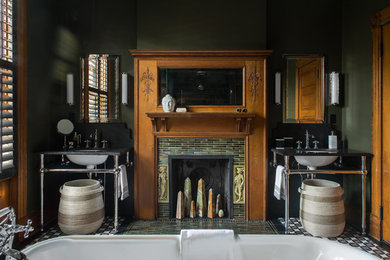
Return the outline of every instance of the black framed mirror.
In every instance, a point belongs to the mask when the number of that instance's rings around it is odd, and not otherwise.
[[[116,122],[119,120],[120,96],[120,60],[118,55],[104,54],[88,54],[81,58],[81,77],[80,100],[80,117],[81,121],[89,123],[101,123]]]
[[[324,123],[325,119],[325,60],[324,56],[315,54],[313,55],[284,55],[283,86],[283,123]]]

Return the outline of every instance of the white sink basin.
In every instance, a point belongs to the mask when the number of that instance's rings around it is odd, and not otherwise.
[[[302,153],[305,154],[305,153],[308,154],[315,153],[313,154],[322,153],[326,153],[330,154],[337,153],[337,150],[325,149],[312,149],[308,150],[303,150]]]
[[[104,163],[107,159],[108,158],[108,154],[90,154],[95,150],[85,150],[85,154],[68,154],[66,155],[69,160],[73,163],[80,165],[87,166],[87,168],[93,168],[97,165]],[[77,152],[83,152],[83,150],[77,150]],[[101,150],[97,150],[95,151],[99,151]]]
[[[326,166],[332,163],[336,160],[338,156],[337,155],[296,155],[294,156],[297,162],[301,165],[307,166],[310,170],[315,170],[317,167]],[[311,154],[320,153],[324,153],[324,150],[312,150],[308,151],[304,151],[307,153],[313,153]],[[333,153],[329,152],[329,154]]]

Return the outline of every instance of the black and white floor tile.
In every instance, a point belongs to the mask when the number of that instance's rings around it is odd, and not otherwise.
[[[351,226],[346,225],[344,232],[340,236],[333,238],[327,238],[330,240],[336,241],[340,243],[349,245],[353,247],[357,247],[363,250],[380,258],[385,259],[390,259],[390,247],[389,247],[374,240],[367,236],[360,234],[362,233]],[[289,225],[289,234],[294,235],[299,235],[312,236],[303,227],[299,219],[300,218],[290,218]],[[278,229],[279,233],[284,234],[284,225],[285,223],[284,218],[280,218],[276,221],[273,221],[275,227]]]
[[[34,236],[33,240],[28,244],[31,245],[41,241],[62,236],[67,236],[60,229],[58,225],[59,224],[53,224],[52,226]],[[96,233],[90,235],[113,235],[115,234],[114,229],[114,222],[113,217],[105,217],[102,226],[98,229]],[[127,228],[128,222],[124,219],[126,218],[119,218],[118,221],[119,228],[117,229],[119,230],[118,234],[123,233],[123,228]]]

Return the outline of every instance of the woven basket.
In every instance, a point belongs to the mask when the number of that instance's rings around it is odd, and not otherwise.
[[[342,196],[344,191],[338,183],[331,181],[319,179],[309,179],[304,181],[298,190],[300,193],[300,219],[303,226],[306,231],[314,236],[325,237],[337,237],[343,232],[345,225],[345,221],[344,202]]]
[[[68,234],[89,234],[97,231],[103,222],[104,214],[104,205],[102,195],[103,188],[97,180],[87,179],[82,179],[66,182],[60,189],[61,197],[59,206],[58,219],[58,224],[63,233]]]

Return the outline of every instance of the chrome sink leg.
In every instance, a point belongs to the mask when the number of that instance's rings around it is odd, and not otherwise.
[[[44,166],[44,154],[40,154],[40,202],[41,206],[40,210],[41,216],[41,231],[43,231],[44,223],[44,175],[45,171]]]
[[[288,234],[289,232],[289,156],[285,156],[284,158],[285,162],[284,176],[285,180],[285,189],[286,187],[285,194],[285,233]]]
[[[115,156],[114,158],[115,162],[115,166],[114,183],[114,233],[117,233],[118,231],[118,179],[120,170],[119,167],[119,156]]]

